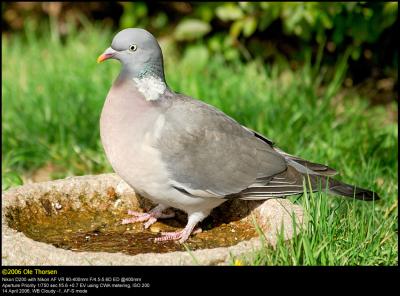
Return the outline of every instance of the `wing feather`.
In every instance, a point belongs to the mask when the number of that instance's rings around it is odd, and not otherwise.
[[[261,176],[271,177],[285,170],[286,166],[285,158],[273,149],[271,145],[254,136],[252,132],[244,128],[234,120],[215,108],[202,102],[180,95],[165,113],[165,122],[156,146],[161,152],[161,157],[170,176],[172,185],[182,189],[195,196],[215,196],[223,198],[227,195],[235,194],[244,190],[258,181],[257,178]]]

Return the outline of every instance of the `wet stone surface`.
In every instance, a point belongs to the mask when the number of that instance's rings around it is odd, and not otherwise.
[[[223,207],[217,209],[199,225],[204,231],[191,236],[187,242],[183,245],[175,241],[159,242],[154,242],[154,238],[159,237],[161,231],[175,231],[180,230],[185,226],[187,217],[184,213],[176,211],[176,218],[161,220],[145,230],[142,223],[121,225],[122,219],[132,217],[127,214],[127,209],[143,211],[140,207],[118,207],[118,197],[110,191],[109,198],[102,198],[100,203],[94,205],[85,201],[85,196],[80,196],[81,206],[77,208],[67,202],[69,198],[64,196],[57,199],[53,196],[45,195],[38,199],[27,202],[24,207],[11,207],[7,214],[7,222],[10,227],[24,233],[28,237],[34,240],[51,244],[59,248],[75,251],[87,251],[120,252],[131,255],[147,253],[163,253],[175,251],[193,250],[232,246],[244,240],[248,240],[258,235],[251,220],[237,216],[222,217]]]

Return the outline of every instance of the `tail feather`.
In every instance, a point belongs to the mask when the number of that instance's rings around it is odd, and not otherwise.
[[[326,176],[333,176],[337,174],[336,170],[328,166],[321,164],[312,162],[293,155],[287,153],[283,151],[276,147],[273,148],[279,153],[290,163],[296,167],[296,163],[306,168],[307,169],[311,170],[318,174]]]
[[[332,193],[343,196],[348,197],[353,197],[357,199],[368,201],[377,200],[381,199],[380,198],[378,194],[370,190],[358,187],[341,182],[337,180],[332,179],[329,183],[329,189]]]
[[[379,198],[378,194],[370,190],[361,188],[341,182],[335,179],[329,178],[329,176],[317,174],[305,174],[297,170],[297,166],[288,165],[287,170],[265,181],[264,185],[261,180],[243,191],[239,193],[239,198],[247,200],[258,200],[276,197],[281,197],[303,193],[303,181],[305,177],[307,184],[306,189],[313,192],[327,188],[332,193],[338,195],[367,201],[378,200]]]

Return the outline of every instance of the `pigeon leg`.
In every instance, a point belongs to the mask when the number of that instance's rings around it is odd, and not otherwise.
[[[176,232],[161,232],[161,237],[155,238],[155,242],[167,241],[172,240],[179,240],[179,243],[182,243],[186,241],[192,233],[197,233],[202,231],[200,227],[194,230],[195,226],[206,217],[209,216],[201,212],[195,212],[197,213],[190,214],[188,220],[188,222],[184,229]]]
[[[141,222],[148,221],[143,225],[146,229],[156,222],[158,218],[159,219],[163,219],[170,218],[174,217],[175,213],[174,212],[168,213],[163,213],[164,210],[168,208],[169,207],[164,205],[160,204],[154,208],[147,213],[143,213],[135,211],[128,210],[128,214],[136,217],[131,218],[123,219],[121,223],[124,224],[128,224],[137,222]]]

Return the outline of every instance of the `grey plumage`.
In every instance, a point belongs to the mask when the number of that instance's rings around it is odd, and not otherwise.
[[[186,240],[197,223],[207,217],[212,209],[229,199],[265,199],[303,193],[303,180],[307,179],[312,191],[326,188],[335,194],[369,200],[379,197],[369,190],[354,187],[331,178],[338,172],[328,166],[311,162],[286,153],[275,147],[272,141],[260,134],[245,127],[214,107],[184,95],[173,92],[164,81],[163,60],[161,50],[155,38],[148,32],[142,29],[127,29],[118,33],[114,38],[111,45],[97,61],[113,58],[122,62],[122,70],[109,92],[103,108],[100,123],[101,138],[107,157],[115,171],[138,192],[160,204],[148,214],[135,214],[136,218],[128,219],[123,223],[148,220],[146,228],[157,219],[169,216],[161,213],[169,207],[178,208],[188,213],[188,223],[183,231],[173,234],[166,234],[158,240],[177,239]]]
[[[167,167],[173,180],[185,186],[188,191],[192,189],[212,192],[220,197],[242,191],[256,181],[256,177],[270,176],[283,171],[286,167],[284,158],[274,151],[272,147],[265,144],[232,119],[213,107],[182,95],[175,95],[173,104],[165,113],[165,123],[163,131],[158,143],[158,148],[162,150],[161,156]]]

